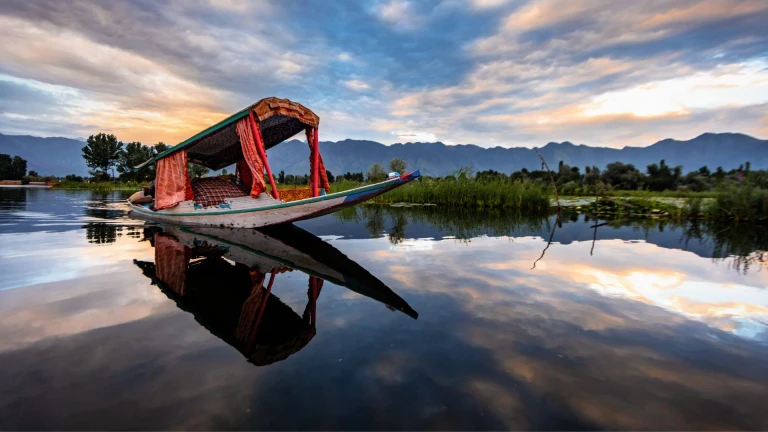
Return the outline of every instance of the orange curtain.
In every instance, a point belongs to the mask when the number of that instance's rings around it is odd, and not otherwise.
[[[186,151],[178,151],[171,155],[159,160],[157,164],[155,208],[159,210],[176,206],[179,202],[191,200],[194,198],[187,167],[187,155]]]
[[[256,143],[251,130],[248,117],[237,122],[236,129],[240,139],[244,160],[249,168],[252,176],[251,197],[256,198],[261,193],[266,191],[266,185],[264,181],[264,164],[260,157],[256,148]]]
[[[180,296],[184,296],[186,285],[186,276],[190,258],[191,258],[191,251],[182,244],[171,237],[156,233],[154,238],[155,252],[155,271],[156,277],[165,283],[168,288]]]
[[[325,189],[327,193],[331,191],[325,167],[323,161],[322,157],[319,153],[318,158],[318,170],[320,175],[319,180],[319,187]],[[312,185],[314,180],[314,174],[312,168],[313,163],[312,156],[312,151],[314,148],[315,143],[315,138],[313,128],[308,127],[306,130],[306,134],[308,142],[310,149],[310,185]]]

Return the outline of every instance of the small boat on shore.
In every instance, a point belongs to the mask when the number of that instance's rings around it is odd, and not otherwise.
[[[136,168],[155,163],[157,175],[154,190],[136,194],[128,203],[133,213],[142,218],[185,225],[203,225],[238,228],[257,228],[312,218],[337,211],[377,196],[420,177],[419,171],[406,174],[391,173],[386,181],[331,194],[323,160],[320,154],[318,137],[319,117],[306,107],[286,99],[265,98],[160,154]],[[265,151],[304,131],[310,150],[310,187],[294,190],[278,190]],[[188,161],[216,170],[236,164],[236,176],[190,179],[187,168]]]

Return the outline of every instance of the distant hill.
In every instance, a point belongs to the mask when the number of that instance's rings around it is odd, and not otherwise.
[[[27,161],[27,169],[36,171],[42,175],[50,175],[63,176],[69,174],[88,175],[88,169],[82,157],[81,148],[85,145],[84,141],[60,137],[53,137],[45,138],[23,135],[6,135],[0,134],[0,154],[18,155]]]
[[[665,159],[669,165],[683,165],[685,172],[708,166],[712,169],[721,166],[726,169],[736,168],[748,160],[755,169],[768,168],[768,140],[760,140],[743,134],[729,133],[714,134],[706,133],[686,142],[666,139],[647,147],[627,147],[620,149],[575,145],[569,142],[547,144],[539,150],[550,166],[555,167],[561,159],[568,165],[581,167],[595,165],[602,169],[609,163],[617,161],[634,164],[643,172],[647,165]],[[327,169],[334,174],[349,172],[365,172],[372,163],[378,162],[386,166],[393,157],[400,157],[407,162],[409,169],[419,168],[424,175],[445,175],[465,166],[470,166],[476,171],[491,169],[507,173],[526,168],[532,170],[541,168],[541,161],[534,150],[520,147],[506,148],[501,147],[485,148],[474,145],[446,145],[442,143],[418,143],[396,144],[388,146],[375,142],[348,139],[336,142],[321,142],[320,148]],[[309,164],[307,143],[294,139],[268,151],[270,163],[274,170],[283,170],[292,174],[302,174],[308,171]]]
[[[642,172],[648,164],[664,159],[671,165],[683,165],[685,173],[705,165],[713,169],[720,165],[726,169],[735,168],[749,160],[755,169],[768,169],[768,140],[760,140],[743,134],[733,133],[710,134],[706,133],[688,141],[665,139],[647,147],[627,147],[620,149],[575,145],[569,142],[547,144],[539,150],[550,165],[555,167],[560,160],[572,166],[596,165],[601,168],[615,160],[635,164]],[[426,175],[445,175],[465,166],[471,166],[475,171],[491,169],[507,173],[524,168],[537,169],[542,165],[534,150],[520,147],[507,148],[497,147],[487,149],[474,145],[446,145],[442,143],[413,143],[386,145],[371,141],[348,139],[336,142],[322,141],[320,146],[327,169],[334,174],[366,171],[372,163],[378,162],[386,166],[392,158],[399,157],[407,161],[409,169],[418,168]],[[28,161],[28,169],[44,174],[63,175],[72,173],[82,175],[87,174],[87,168],[81,156],[83,141],[65,138],[46,138],[4,135],[0,134],[0,153],[19,155]],[[309,152],[306,143],[298,140],[291,140],[268,151],[270,164],[276,172],[282,170],[290,174],[306,174],[309,169]]]

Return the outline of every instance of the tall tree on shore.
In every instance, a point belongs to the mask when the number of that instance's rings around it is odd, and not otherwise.
[[[6,154],[0,154],[0,180],[21,180],[26,175],[27,167],[27,161],[19,156],[12,157]]]
[[[120,172],[122,177],[133,180],[146,180],[150,175],[150,171],[148,167],[143,167],[135,173],[135,167],[145,162],[154,156],[153,148],[143,145],[139,142],[132,142],[125,145],[125,149],[120,151],[117,166],[118,172]]]
[[[382,165],[378,163],[374,163],[369,169],[367,173],[367,177],[369,181],[381,181],[387,178],[387,174]]]
[[[397,173],[404,174],[407,167],[407,163],[402,159],[395,157],[397,158],[393,158],[389,163],[389,166],[392,171]]]
[[[18,180],[25,176],[27,171],[27,161],[19,156],[14,156],[11,163],[11,175],[14,180]]]
[[[153,147],[154,151],[154,155],[156,156],[172,147],[162,142],[157,142]]]
[[[103,179],[109,178],[108,172],[110,168],[115,166],[119,160],[121,151],[123,147],[123,143],[118,141],[116,137],[112,134],[100,133],[96,135],[91,135],[87,140],[87,145],[81,149],[88,168],[92,168],[91,175]]]

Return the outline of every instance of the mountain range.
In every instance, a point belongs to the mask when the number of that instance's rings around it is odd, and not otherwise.
[[[553,169],[561,160],[568,165],[582,167],[595,165],[602,168],[609,163],[617,161],[634,164],[643,172],[647,165],[665,159],[669,165],[682,165],[685,173],[707,165],[712,169],[721,166],[727,170],[749,161],[754,169],[768,169],[768,141],[737,133],[706,133],[687,141],[666,139],[645,147],[625,147],[620,149],[573,144],[569,142],[549,143],[538,150]],[[475,145],[447,145],[440,142],[430,143],[413,143],[386,145],[372,141],[348,139],[336,142],[321,141],[320,148],[327,169],[334,174],[349,172],[364,172],[376,161],[387,167],[391,158],[398,157],[406,160],[409,170],[419,168],[424,175],[447,175],[462,167],[470,167],[475,171],[491,169],[508,173],[524,168],[532,170],[541,168],[541,161],[533,149],[518,147],[505,148],[501,147],[485,148]],[[87,174],[88,170],[81,156],[81,149],[85,143],[80,140],[58,137],[47,138],[0,134],[0,153],[20,156],[28,161],[28,169],[37,171],[43,175]],[[275,172],[283,170],[288,174],[306,174],[309,169],[309,152],[306,142],[293,139],[268,151],[269,162]]]

